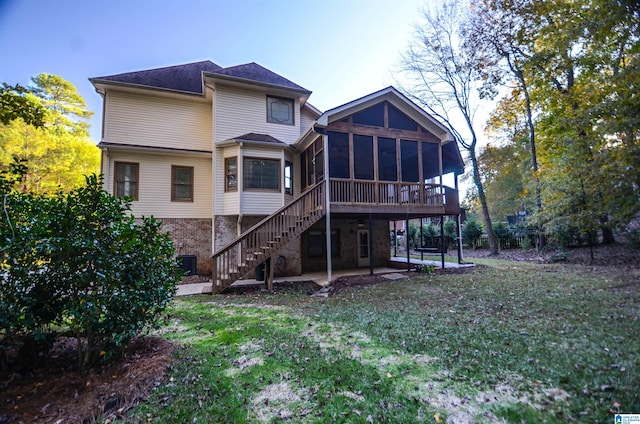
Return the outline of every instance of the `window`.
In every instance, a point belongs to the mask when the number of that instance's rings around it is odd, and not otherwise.
[[[418,182],[419,180],[418,146],[418,142],[409,140],[401,140],[400,144],[401,162],[402,182]]]
[[[285,162],[284,175],[284,183],[285,193],[288,194],[293,194],[292,179],[292,173],[293,165],[291,162],[287,161]]]
[[[326,231],[320,230],[310,230],[308,238],[308,254],[309,258],[317,258],[326,257]],[[332,257],[340,257],[340,234],[339,230],[331,230],[331,245]]]
[[[139,163],[115,162],[114,166],[115,172],[115,176],[114,180],[115,186],[115,195],[118,197],[130,197],[134,200],[138,200]]]
[[[289,99],[269,96],[267,96],[267,122],[272,123],[291,125],[294,125],[294,103],[293,99]]]
[[[378,137],[378,178],[382,181],[397,181],[397,172],[396,139]]]
[[[225,191],[229,192],[230,191],[237,191],[237,157],[231,157],[229,158],[225,158],[225,163],[224,167],[225,171]]]
[[[329,154],[329,175],[333,178],[350,178],[349,153],[349,135],[345,133],[333,132],[328,132]]]
[[[371,126],[384,127],[384,103],[379,103],[369,108],[359,112],[353,115],[353,123],[356,124],[367,125]]]
[[[322,138],[318,138],[315,142],[306,149],[301,155],[301,169],[302,187],[303,189],[307,187],[323,180],[324,176],[324,162]]]
[[[280,161],[276,159],[245,158],[243,164],[244,188],[247,189],[262,189],[280,191]]]
[[[390,104],[388,107],[388,118],[389,128],[412,131],[418,131],[417,123],[405,115],[397,109]]]
[[[354,178],[356,179],[373,180],[374,176],[373,136],[367,136],[354,134],[353,137],[354,163]]]
[[[422,159],[423,175],[423,179],[429,179],[440,175],[439,167],[438,148],[438,144],[434,143],[422,142],[421,144],[422,150]]]
[[[193,202],[193,175],[194,171],[193,167],[176,166],[172,166],[172,201],[178,201]]]

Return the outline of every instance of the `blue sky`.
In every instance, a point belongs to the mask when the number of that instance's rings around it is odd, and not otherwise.
[[[204,60],[208,59],[224,67],[250,62],[256,62],[312,91],[310,103],[323,111],[393,84],[393,68],[412,38],[414,25],[420,21],[421,10],[427,0],[208,0],[116,0],[110,1],[74,0],[0,0],[0,82],[28,85],[31,77],[41,72],[59,75],[74,84],[95,115],[91,121],[91,137],[97,142],[100,138],[102,99],[94,90],[88,78]]]

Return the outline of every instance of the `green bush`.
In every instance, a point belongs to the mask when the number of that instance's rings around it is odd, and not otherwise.
[[[629,244],[633,249],[640,249],[640,229],[633,229],[627,233],[626,237]]]
[[[94,175],[86,178],[85,186],[66,194],[59,193],[49,199],[11,189],[16,182],[5,174],[0,177],[3,200],[3,216],[0,225],[3,281],[0,291],[0,348],[11,349],[29,339],[40,342],[41,351],[47,351],[53,336],[68,333],[76,337],[78,346],[78,359],[80,367],[88,367],[104,356],[108,357],[119,352],[128,342],[165,309],[175,292],[180,273],[174,259],[175,252],[168,234],[160,232],[160,222],[151,217],[138,220],[129,214],[130,203],[114,197],[102,189],[102,179]]]
[[[462,232],[463,238],[469,246],[475,247],[479,238],[483,233],[483,229],[482,225],[473,218],[468,218],[465,222],[462,227]]]
[[[444,233],[446,238],[448,239],[449,245],[454,245],[456,240],[457,240],[458,236],[456,232],[456,222],[452,220],[449,220],[444,223]]]

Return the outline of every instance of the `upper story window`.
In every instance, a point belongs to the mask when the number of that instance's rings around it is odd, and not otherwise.
[[[294,100],[285,98],[267,96],[267,122],[272,123],[291,125],[294,125]]]
[[[139,163],[115,162],[114,165],[115,174],[114,179],[114,190],[116,197],[129,197],[134,199],[132,200],[138,200],[139,168]]]
[[[172,166],[172,194],[171,201],[178,201],[193,202],[193,187],[194,189],[193,181],[194,167],[176,166]]]
[[[280,161],[276,159],[244,158],[243,165],[244,189],[261,189],[279,191],[280,189]]]
[[[237,157],[231,157],[229,158],[225,158],[224,164],[225,174],[225,191],[237,191],[237,172],[238,174],[237,165]]]

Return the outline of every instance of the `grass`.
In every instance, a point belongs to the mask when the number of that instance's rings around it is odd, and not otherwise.
[[[611,422],[614,412],[640,412],[640,293],[637,274],[575,266],[528,264],[486,259],[474,261],[484,265],[470,273],[450,275],[417,275],[413,278],[345,291],[325,300],[294,292],[273,295],[203,296],[177,300],[161,335],[183,345],[169,379],[128,418],[132,421],[157,422],[350,422],[359,423],[382,422],[404,423],[423,422]]]

